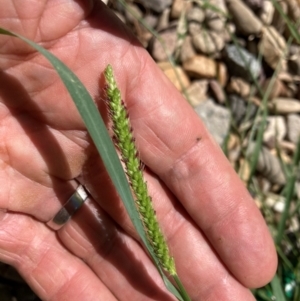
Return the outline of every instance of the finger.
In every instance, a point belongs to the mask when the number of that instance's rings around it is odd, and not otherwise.
[[[95,300],[95,299],[116,301],[116,299],[92,271],[87,266],[87,265],[66,250],[57,239],[56,234],[44,225],[27,216],[19,214],[2,213],[0,224],[0,260],[12,265],[16,268],[26,281],[39,296],[43,300]]]
[[[272,238],[260,213],[252,199],[221,151],[219,147],[212,139],[197,116],[191,108],[151,62],[147,63],[139,76],[138,82],[126,96],[129,112],[142,159],[167,185],[175,194],[187,211],[204,232],[222,259],[236,277],[245,285],[251,287],[261,286],[271,279],[275,271],[277,258]],[[150,86],[147,82],[156,87],[149,92]]]
[[[170,301],[175,299],[167,292],[157,271],[141,246],[129,236],[119,229],[97,204],[93,200],[89,199],[76,215],[62,228],[57,232],[64,245],[68,247],[70,251],[87,263],[104,284],[108,287],[118,300],[163,300]]]

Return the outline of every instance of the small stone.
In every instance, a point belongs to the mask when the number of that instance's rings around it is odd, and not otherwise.
[[[275,184],[284,185],[286,182],[285,176],[282,170],[281,165],[281,164],[278,158],[273,155],[266,147],[262,147],[260,150],[257,164],[256,169],[272,183]],[[253,155],[256,147],[255,143],[250,143],[248,148],[247,151],[247,156],[249,157]]]
[[[270,208],[274,210],[275,212],[282,213],[284,209],[285,205],[285,197],[278,195],[270,193],[269,192],[265,200],[265,204]]]
[[[171,6],[172,2],[172,0],[150,0],[152,1],[144,0],[140,0],[139,2],[145,6],[145,7],[150,9],[158,13],[159,13],[163,12],[166,8]]]
[[[237,95],[233,94],[232,94],[228,96],[228,102],[231,109],[232,115],[237,125],[241,124],[242,122],[250,119],[253,118],[256,113],[257,109],[255,105],[251,103],[247,103],[244,99]]]
[[[206,126],[208,130],[212,135],[220,146],[223,143],[228,133],[230,124],[230,114],[229,110],[225,108],[215,104],[211,99],[203,102],[196,107],[195,110],[198,115],[202,120]]]
[[[234,134],[231,133],[228,140],[227,147],[229,151],[239,146],[240,144],[240,140],[238,136]]]
[[[225,43],[223,38],[222,35],[212,31],[201,30],[200,32],[196,33],[192,36],[193,46],[194,44],[195,49],[204,54],[212,54],[221,51],[224,47]]]
[[[253,76],[256,79],[260,74],[262,69],[260,61],[254,56],[245,49],[234,45],[227,45],[225,48],[225,59],[227,68],[233,76],[241,77],[247,81],[251,81]]]
[[[208,6],[205,10],[205,22],[208,28],[212,30],[217,32],[221,32],[224,30],[226,21],[226,17],[225,17],[228,13],[224,0],[210,0],[209,2],[210,6],[214,8],[214,9],[209,8]]]
[[[152,28],[155,28],[157,25],[158,20],[157,16],[156,16],[152,14],[146,14],[148,15],[144,16],[144,20],[147,25]]]
[[[251,88],[249,83],[245,81],[241,78],[237,77],[231,77],[231,78],[227,87],[227,90],[228,92],[237,94],[244,98],[249,96]]]
[[[213,31],[220,33],[218,34],[223,34],[223,32],[225,25],[225,20],[220,18],[216,18],[208,20],[207,19],[206,23],[209,29]]]
[[[259,186],[260,191],[265,195],[270,191],[271,191],[272,185],[270,181],[264,177],[260,177],[259,180],[258,184]]]
[[[275,98],[271,101],[270,105],[270,109],[274,112],[278,114],[282,114],[299,113],[300,111],[300,104],[299,100],[290,98]]]
[[[266,198],[265,201],[265,205],[269,207],[269,208],[273,208],[274,204],[275,206],[276,201],[274,197],[272,197],[274,196],[269,194]]]
[[[271,25],[273,19],[275,8],[271,1],[267,0],[263,0],[262,6],[262,10],[259,16],[262,22],[266,25]]]
[[[297,235],[299,234],[295,232],[298,232],[300,227],[299,220],[297,216],[295,216],[290,219],[289,224],[290,224],[289,227],[288,231],[296,234]],[[294,284],[291,283],[289,284],[291,287],[292,292],[296,286],[296,282],[294,282]],[[287,287],[288,289],[287,285],[285,288],[285,292],[287,292]],[[299,246],[299,240],[297,245]],[[296,190],[297,192],[297,187]]]
[[[186,36],[181,47],[180,54],[180,59],[182,63],[190,59],[196,55],[196,52],[192,44],[191,36],[187,35],[189,36]]]
[[[199,7],[196,6],[196,7],[191,8],[188,12],[186,17],[188,22],[194,22],[201,23],[203,22],[205,18],[205,14],[203,10]]]
[[[158,66],[162,69],[165,74],[174,85],[177,89],[177,90],[182,91],[182,90],[187,88],[190,84],[189,78],[188,77],[184,71],[180,66],[173,67],[169,62],[165,62],[162,64],[158,64]]]
[[[157,24],[156,30],[159,31],[161,31],[167,29],[169,27],[170,11],[171,11],[170,8],[166,8],[162,13],[158,19]]]
[[[176,46],[177,38],[177,33],[176,28],[172,28],[164,31],[160,33],[160,38],[163,40],[169,54],[170,56],[174,51]],[[168,59],[168,55],[159,40],[155,38],[151,41],[150,51],[154,59],[159,62],[161,61],[165,61]]]
[[[295,143],[287,140],[286,140],[279,142],[280,149],[281,149],[286,153],[294,153],[296,149],[296,147]],[[288,135],[287,135],[288,137],[290,136]],[[288,133],[289,135],[289,130]]]
[[[256,35],[260,33],[262,29],[262,25],[261,21],[257,18],[248,6],[241,1],[239,0],[227,0],[227,7],[229,11],[233,18],[233,19],[238,31],[246,35],[250,35],[252,34]]]
[[[249,180],[251,174],[251,170],[250,166],[249,161],[248,161],[244,159],[240,159],[239,165],[240,167],[238,171],[238,174],[241,180],[245,183],[247,183]]]
[[[285,92],[286,88],[283,83],[277,76],[275,79],[271,78],[266,79],[262,85],[262,91],[264,95],[268,90],[269,96],[269,98],[272,99],[281,96],[283,96],[287,93]]]
[[[295,144],[296,146],[298,142],[300,135],[300,116],[297,114],[289,114],[287,117],[287,121],[288,133],[287,135],[289,140]]]
[[[278,201],[274,204],[273,209],[275,212],[282,213],[284,210],[285,206],[285,202],[284,200],[280,200]]]
[[[262,36],[258,46],[260,52],[263,56],[268,65],[275,70],[279,68],[282,70],[286,70],[286,62],[285,57],[286,59],[287,46],[284,38],[274,27],[270,26],[265,26],[262,31]]]
[[[174,0],[172,5],[171,12],[171,18],[175,19],[179,19],[180,15],[181,17],[182,12],[186,11],[191,4],[191,3],[184,0]]]
[[[208,99],[207,93],[208,89],[208,80],[196,80],[191,83],[191,85],[186,89],[186,93],[188,98],[189,103],[194,107],[198,106],[199,104]]]
[[[276,142],[282,141],[286,135],[287,132],[286,125],[284,118],[281,116],[271,116],[267,117],[267,126],[264,132],[263,136],[263,140],[266,144],[274,146],[276,145]]]
[[[213,95],[219,104],[224,104],[226,100],[226,96],[223,89],[217,80],[210,80],[209,85]]]
[[[246,104],[245,100],[237,95],[233,94],[230,94],[228,98],[229,105],[232,113],[232,117],[233,117],[236,123],[236,124],[240,124],[243,120],[245,116],[247,107]]]
[[[197,22],[189,22],[188,25],[188,33],[192,36],[193,36],[197,34],[200,32],[201,32],[202,28],[202,24]]]
[[[215,78],[217,74],[217,66],[216,61],[212,59],[205,56],[199,55],[197,55],[192,58],[184,62],[183,67],[183,68],[188,74],[197,78]]]
[[[224,63],[220,62],[218,62],[217,69],[217,79],[223,89],[226,86],[228,78],[228,74],[226,65]]]

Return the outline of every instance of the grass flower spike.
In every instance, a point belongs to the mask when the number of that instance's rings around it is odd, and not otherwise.
[[[139,213],[149,240],[153,247],[155,253],[163,269],[172,275],[176,275],[176,272],[174,260],[170,255],[169,250],[164,237],[158,223],[155,212],[152,205],[152,201],[149,195],[146,183],[143,176],[143,168],[138,156],[138,152],[135,145],[128,114],[124,103],[121,98],[121,95],[113,75],[113,69],[109,64],[105,70],[106,87],[107,103],[110,117],[113,123],[114,141],[121,154],[122,159],[125,165],[125,170],[127,174],[130,185],[134,193],[136,201],[136,206]]]

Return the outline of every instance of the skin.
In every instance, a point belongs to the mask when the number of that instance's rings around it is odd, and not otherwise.
[[[247,288],[260,287],[271,280],[277,267],[277,258],[272,239],[260,213],[244,186],[193,110],[162,73],[133,36],[100,1],[42,0],[14,1],[0,0],[0,26],[21,34],[39,43],[58,57],[74,71],[95,99],[104,119],[108,121],[103,99],[103,71],[108,63],[112,64],[118,84],[128,109],[141,159],[145,164],[145,175],[161,227],[174,257],[179,275],[192,299],[204,301],[255,300]],[[14,266],[43,300],[175,300],[164,287],[153,265],[138,242],[138,238],[87,134],[83,122],[59,78],[44,58],[15,37],[0,36],[0,140],[0,187],[0,260]],[[69,198],[78,184],[78,179],[91,191],[91,197],[63,228],[57,231],[50,229],[46,224]]]

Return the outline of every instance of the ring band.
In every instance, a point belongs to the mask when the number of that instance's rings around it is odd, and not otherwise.
[[[60,229],[84,203],[88,196],[88,195],[85,189],[82,185],[79,185],[76,190],[73,194],[64,205],[48,223],[47,221],[47,225],[53,229],[56,230]]]

